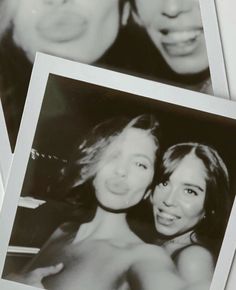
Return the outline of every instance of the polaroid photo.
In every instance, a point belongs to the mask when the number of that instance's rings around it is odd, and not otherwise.
[[[201,12],[205,36],[208,55],[209,66],[210,70],[214,94],[216,96],[226,98],[230,98],[229,91],[229,86],[227,77],[225,60],[221,41],[223,37],[220,32],[221,32],[217,13],[215,0],[209,1],[200,0]],[[214,73],[219,69],[220,70],[219,74]],[[215,48],[216,47],[219,49],[215,50]]]
[[[4,188],[4,184],[2,179],[2,175],[0,175],[0,211],[2,206],[4,196],[5,194]]]
[[[236,41],[234,37],[232,37],[233,32],[233,28],[235,24],[235,13],[236,5],[235,1],[231,0],[225,1],[215,0],[216,10],[217,8],[217,13],[219,21],[221,36],[224,56],[225,60],[228,82],[229,86],[230,96],[232,100],[236,100],[236,91],[235,78],[236,70],[235,72],[236,62],[236,53],[235,55],[236,47]]]
[[[5,116],[12,151],[14,151],[31,73],[36,52],[37,51],[71,60],[125,73],[148,79],[221,97],[228,98],[228,90],[218,24],[215,9],[214,0],[188,0],[185,8],[178,0],[174,3],[163,0],[113,0],[93,1],[93,5],[86,0],[61,2],[56,1],[28,0],[2,0],[0,6],[0,69],[1,101]]]
[[[1,135],[0,142],[0,156],[1,154],[0,163],[0,178],[4,185],[6,184],[7,178],[10,171],[11,161],[12,163],[12,157],[13,157],[10,145],[9,140],[7,129],[5,121],[4,113],[3,112],[1,104],[0,107],[0,137]]]
[[[236,103],[219,98],[78,63],[38,53],[34,66],[15,152],[0,218],[1,237],[0,246],[1,287],[5,290],[37,289],[42,283],[46,289],[74,289],[75,285],[84,289],[110,289],[114,287],[136,287],[131,283],[140,283],[152,289],[151,283],[155,282],[155,289],[167,289],[166,280],[171,283],[177,279],[175,290],[179,290],[178,284],[187,283],[174,274],[160,279],[160,259],[168,260],[171,265],[182,254],[193,250],[195,266],[199,256],[204,258],[199,270],[204,269],[205,281],[200,281],[194,268],[193,281],[207,284],[211,290],[224,290],[235,249],[235,223],[236,205],[234,201],[236,162]],[[126,268],[137,269],[128,282]],[[188,258],[183,265],[183,269],[191,271]],[[60,109],[64,105],[67,113],[62,114]],[[139,262],[137,268],[135,263],[137,256]],[[169,254],[163,254],[161,247]]]
[[[236,275],[235,277],[236,269],[236,257],[235,259],[236,254],[235,256],[236,253],[234,253],[234,257],[230,271],[227,282],[226,287],[225,289],[228,290],[233,290],[235,286],[236,280]]]

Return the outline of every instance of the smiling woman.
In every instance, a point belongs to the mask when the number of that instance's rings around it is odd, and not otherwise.
[[[204,203],[206,192],[206,169],[202,161],[193,154],[189,154],[183,158],[177,167],[167,180],[161,183],[156,187],[154,195],[153,202],[161,205],[158,207],[154,207],[154,213],[156,229],[163,234],[173,236],[185,233],[191,229],[203,219],[204,215]],[[176,204],[180,205],[178,207],[171,206]]]
[[[133,17],[136,23],[146,31],[147,36],[152,42],[157,54],[160,54],[167,68],[163,67],[162,63],[160,60],[150,66],[156,66],[156,71],[161,70],[160,77],[162,81],[194,90],[210,94],[214,94],[213,93],[210,77],[208,58],[199,2],[199,0],[130,0],[133,10]],[[166,75],[163,71],[167,70]]]
[[[203,283],[210,284],[214,267],[214,263],[217,258],[217,253],[222,242],[224,231],[230,208],[229,205],[229,181],[227,169],[223,161],[216,150],[206,145],[195,143],[180,143],[169,148],[165,153],[159,170],[158,179],[158,183],[151,198],[153,208],[153,212],[155,227],[158,234],[157,244],[162,245],[174,260],[180,273],[183,278],[192,283]]]
[[[193,74],[198,73],[208,68],[208,59],[200,11],[199,0],[150,0],[146,1],[140,0],[135,0],[137,11],[136,19],[146,28],[147,32],[157,48],[160,52],[172,70],[180,74]]]

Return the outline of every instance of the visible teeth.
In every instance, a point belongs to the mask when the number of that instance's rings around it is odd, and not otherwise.
[[[164,218],[172,220],[177,219],[177,217],[175,216],[162,211],[161,210],[160,215],[163,219]]]
[[[202,34],[202,30],[195,30],[191,31],[183,31],[169,32],[169,33],[165,35],[164,34],[162,39],[163,43],[165,43],[170,44],[178,42],[183,42],[188,41],[197,37]]]

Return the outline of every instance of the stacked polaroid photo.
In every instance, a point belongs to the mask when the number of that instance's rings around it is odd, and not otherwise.
[[[0,289],[7,290],[36,289],[65,290],[232,290],[227,284],[235,253],[236,227],[235,181],[236,165],[236,104],[230,97],[215,4],[214,0],[66,0],[1,0],[0,5],[0,199]]]

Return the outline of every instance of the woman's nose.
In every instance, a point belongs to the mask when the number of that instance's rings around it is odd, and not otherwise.
[[[187,12],[191,10],[191,2],[194,2],[191,0],[165,0],[163,1],[162,14],[165,16],[169,18],[173,18],[177,17],[181,14]]]
[[[117,175],[121,177],[125,177],[127,174],[127,169],[128,171],[126,163],[122,160],[117,160],[115,167],[115,172]]]
[[[177,190],[175,189],[170,189],[168,193],[166,193],[164,198],[163,199],[163,204],[168,207],[173,206],[177,205],[176,204],[177,198]]]

